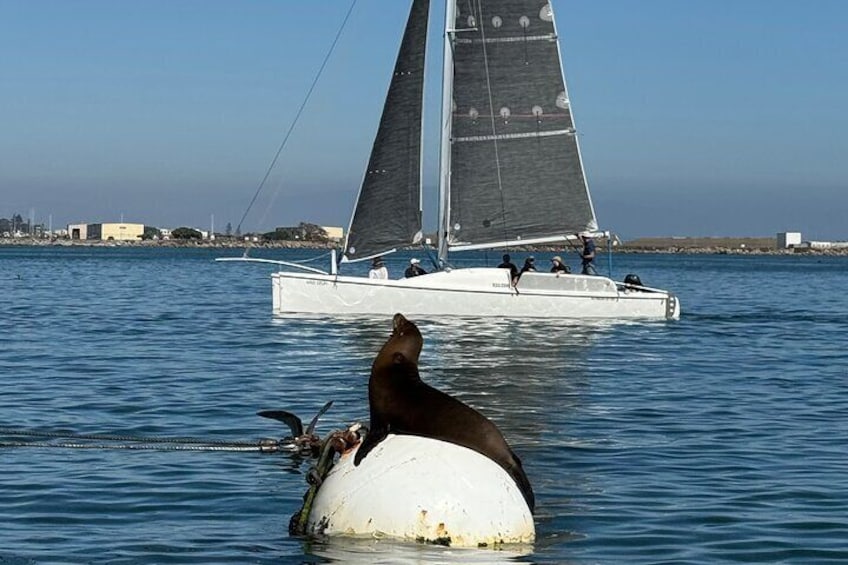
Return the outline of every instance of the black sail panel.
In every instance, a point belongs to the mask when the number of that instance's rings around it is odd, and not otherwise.
[[[421,132],[426,40],[429,11],[429,0],[415,0],[412,5],[366,172],[348,232],[345,248],[345,259],[351,261],[370,257],[417,242],[421,236]]]
[[[453,79],[451,128],[449,244],[457,246],[551,238],[597,228],[584,174],[562,71],[550,5],[544,0],[474,0],[457,3],[453,52]]]

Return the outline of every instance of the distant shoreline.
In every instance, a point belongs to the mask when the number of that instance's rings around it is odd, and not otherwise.
[[[848,248],[828,249],[811,249],[807,248],[777,249],[774,238],[694,238],[642,238],[618,244],[614,248],[615,253],[633,254],[646,253],[669,254],[762,255],[803,255],[848,256]],[[27,246],[92,247],[115,248],[113,247],[241,249],[247,248],[262,249],[317,249],[324,250],[338,247],[338,243],[327,243],[291,241],[249,242],[231,240],[176,240],[114,241],[22,238],[0,238],[0,247]],[[541,252],[557,252],[570,249],[567,244],[558,246],[530,246],[514,248],[514,252],[530,251]],[[604,252],[606,248],[606,241],[602,239],[598,241],[599,252]]]
[[[71,247],[125,247],[166,248],[170,247],[179,248],[209,248],[236,249],[248,247],[254,248],[329,249],[334,248],[335,244],[323,244],[316,242],[282,241],[264,242],[250,242],[230,240],[156,240],[130,241],[112,240],[108,241],[96,240],[45,239],[29,238],[1,238],[0,246],[48,246]]]

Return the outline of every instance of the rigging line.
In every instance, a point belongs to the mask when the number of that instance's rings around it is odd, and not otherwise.
[[[494,148],[496,171],[498,187],[501,203],[503,234],[503,240],[508,241],[506,226],[505,207],[505,200],[503,192],[503,185],[501,173],[501,168],[495,118],[495,110],[493,104],[493,99],[485,30],[485,24],[483,20],[482,3],[478,0],[477,5],[477,24],[480,30],[482,43],[483,57],[486,79],[487,90],[490,112],[490,119],[492,130]]]
[[[574,242],[569,238],[566,238],[566,241],[580,257],[582,261],[582,248]]]
[[[304,264],[317,261],[318,260],[328,256],[332,254],[332,252],[327,252],[322,254],[315,257],[310,258],[301,260],[292,260],[289,262],[300,264]]]
[[[239,231],[248,214],[258,198],[278,160],[302,114],[335,48],[357,2],[357,0],[352,0],[351,4],[310,86],[291,124],[255,193],[237,226],[237,231]]]

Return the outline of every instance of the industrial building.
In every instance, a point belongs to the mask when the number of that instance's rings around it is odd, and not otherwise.
[[[782,232],[777,234],[777,249],[788,249],[800,245],[802,241],[802,234],[799,232]]]
[[[68,224],[67,231],[70,239],[75,240],[84,240],[88,239],[87,234],[87,224]]]
[[[322,226],[322,228],[327,234],[328,238],[332,241],[341,241],[344,237],[344,229],[341,227],[334,227]]]
[[[848,242],[844,241],[803,241],[801,232],[782,232],[777,234],[777,249],[792,249],[800,251],[817,250],[821,251],[830,250],[837,250],[848,249]]]
[[[126,223],[116,223],[78,224],[73,224],[68,226],[68,233],[71,239],[78,240],[128,241],[140,241],[144,232],[144,224]]]

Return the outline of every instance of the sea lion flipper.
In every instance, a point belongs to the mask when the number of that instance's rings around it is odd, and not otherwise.
[[[521,460],[509,447],[508,450],[512,458],[512,463],[508,464],[500,463],[513,479],[521,492],[531,512],[534,513],[535,501],[535,496],[529,480],[524,471]]]
[[[354,460],[354,465],[357,466],[378,443],[387,437],[388,433],[388,428],[381,426],[375,426],[372,422],[372,426],[369,430],[364,440],[357,451]]]
[[[319,419],[332,405],[334,401],[328,401],[319,411],[314,417],[307,428],[305,433],[308,435],[312,435]]]
[[[518,466],[508,470],[509,473],[519,488],[532,514],[535,509],[535,496],[528,478],[524,472],[522,467]]]
[[[287,411],[281,410],[266,410],[264,411],[256,412],[259,416],[276,420],[284,423],[290,427],[292,437],[300,437],[303,433],[303,427],[302,422],[299,417]]]

